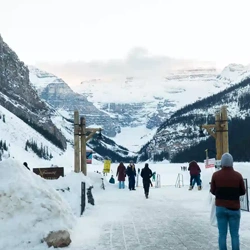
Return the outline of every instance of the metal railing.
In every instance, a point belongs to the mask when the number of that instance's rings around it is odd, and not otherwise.
[[[184,186],[183,174],[179,173],[178,173],[175,185],[175,187],[178,187],[179,188]]]
[[[161,186],[161,178],[160,174],[157,174],[156,179],[155,188],[160,188]]]

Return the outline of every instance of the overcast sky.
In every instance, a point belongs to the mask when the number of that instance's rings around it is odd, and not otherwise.
[[[115,67],[129,61],[131,66],[134,62],[128,59],[147,55],[146,67],[150,67],[150,63],[157,65],[164,63],[170,58],[193,59],[204,61],[214,61],[220,68],[230,63],[250,64],[250,58],[249,12],[250,6],[250,0],[119,0],[0,0],[0,33],[5,41],[15,50],[21,59],[27,64],[56,66],[61,65],[88,66],[86,70],[98,64],[99,68],[111,63]]]

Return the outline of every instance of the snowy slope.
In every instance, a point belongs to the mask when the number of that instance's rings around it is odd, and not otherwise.
[[[0,139],[6,141],[11,158],[16,159],[22,162],[26,161],[31,168],[42,167],[48,167],[52,164],[64,167],[69,170],[73,167],[73,149],[71,145],[68,145],[67,149],[65,152],[55,146],[47,140],[40,134],[35,130],[25,123],[20,119],[6,109],[0,106],[0,113],[2,116],[5,115],[5,122],[0,118]],[[29,151],[25,151],[25,144],[27,140],[33,140],[37,142],[39,147],[42,142],[43,146],[48,146],[48,150],[53,156],[52,160],[48,161],[49,160],[40,159],[34,152],[29,149]],[[69,137],[69,134],[67,135],[66,131],[63,132]]]

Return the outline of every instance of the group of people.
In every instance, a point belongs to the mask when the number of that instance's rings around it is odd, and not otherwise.
[[[122,161],[118,166],[116,175],[118,178],[119,185],[119,189],[124,189],[125,187],[125,181],[126,175],[128,178],[128,187],[130,191],[135,190],[136,180],[136,175],[137,175],[135,166],[133,162],[131,161],[127,168],[125,166]],[[146,199],[147,197],[148,199],[150,185],[152,186],[151,176],[152,177],[153,177],[155,173],[153,173],[151,169],[149,167],[148,163],[146,163],[144,168],[143,168],[140,173],[140,169],[138,169],[138,174],[140,174],[142,178],[143,182],[143,186]],[[114,180],[110,180],[111,183],[114,183]],[[112,175],[111,179],[113,177]]]

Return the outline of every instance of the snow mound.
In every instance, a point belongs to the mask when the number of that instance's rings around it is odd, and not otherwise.
[[[0,240],[0,249],[10,249],[12,250],[31,249],[41,243],[41,239],[46,236],[50,231],[59,230],[68,230],[72,229],[76,219],[70,207],[60,194],[43,179],[39,176],[28,170],[20,163],[12,159],[8,159],[0,162],[0,200],[1,204],[0,209]]]
[[[84,182],[86,183],[86,189],[91,186],[93,185],[93,183],[91,179],[87,177],[82,173],[80,172],[81,173],[70,172],[70,173],[56,180],[47,180],[48,184],[52,186],[57,190],[59,191],[61,195],[65,198],[71,207],[75,215],[78,217],[80,216],[80,211],[81,205],[80,207],[81,201],[81,183]],[[89,204],[87,202],[86,204],[86,208],[88,208]]]

